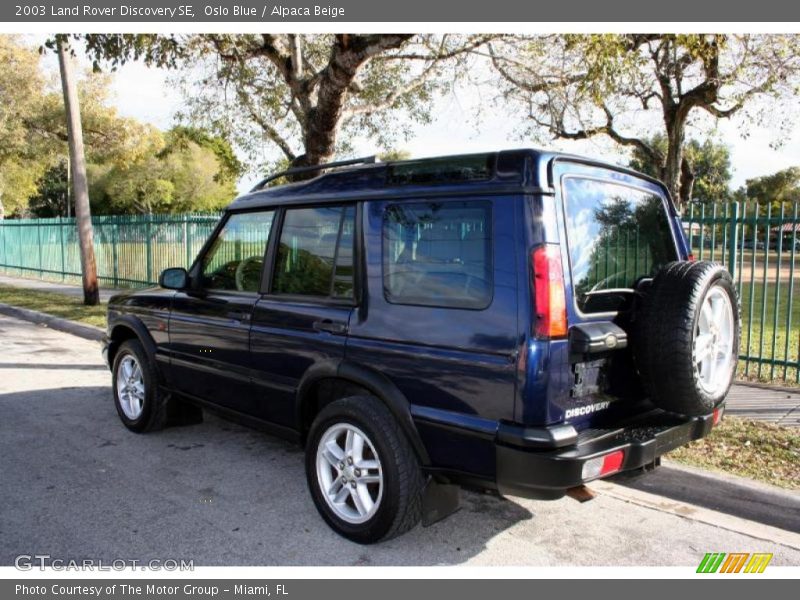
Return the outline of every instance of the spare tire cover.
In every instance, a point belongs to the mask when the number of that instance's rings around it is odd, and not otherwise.
[[[694,416],[708,414],[724,399],[730,387],[737,364],[740,335],[740,322],[738,297],[730,275],[723,266],[707,261],[692,262],[680,261],[666,264],[655,276],[651,285],[642,291],[641,303],[636,311],[633,341],[634,358],[645,388],[655,406],[672,412]]]

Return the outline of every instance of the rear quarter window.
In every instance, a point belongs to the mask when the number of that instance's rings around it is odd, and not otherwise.
[[[459,308],[482,309],[489,307],[493,293],[492,232],[491,203],[483,201],[445,201],[395,204],[386,207],[383,222],[383,280],[385,297],[390,303]]]
[[[640,279],[653,276],[660,267],[678,257],[664,200],[661,196],[651,191],[614,182],[582,177],[568,176],[563,179],[564,210],[575,303],[582,313],[614,312],[622,309],[631,297],[631,291]]]

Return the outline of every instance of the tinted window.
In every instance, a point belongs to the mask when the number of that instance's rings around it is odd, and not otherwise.
[[[353,298],[353,257],[354,207],[325,207],[290,209],[286,211],[278,249],[272,292],[280,294],[295,294],[342,298]]]
[[[576,301],[582,312],[603,312],[619,310],[630,297],[629,291],[640,278],[651,276],[665,263],[676,259],[677,255],[664,202],[660,196],[643,190],[609,182],[569,177],[564,181],[567,232]]]
[[[389,302],[447,307],[486,308],[492,297],[491,222],[490,204],[484,202],[468,201],[464,202],[436,202],[392,205],[385,210],[383,229],[384,287],[386,297]]]
[[[203,259],[201,271],[201,285],[208,289],[229,290],[255,292],[259,290],[265,251],[275,211],[258,212],[233,214],[228,219]]]

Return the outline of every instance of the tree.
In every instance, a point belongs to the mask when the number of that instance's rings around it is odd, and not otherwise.
[[[58,39],[58,53],[65,108],[73,193],[80,250],[84,304],[89,305],[99,305],[99,290],[93,240],[93,230],[92,226],[81,119],[77,88],[72,71],[71,59],[64,39]]]
[[[218,210],[230,202],[236,192],[235,184],[237,177],[230,171],[233,167],[227,159],[233,155],[230,146],[223,141],[198,130],[187,131],[183,128],[176,128],[159,137],[148,152],[143,152],[141,158],[131,163],[111,165],[98,165],[93,168],[90,175],[93,204],[99,212],[114,214],[140,214],[194,212]],[[192,140],[199,139],[201,144]]]
[[[624,34],[620,35],[559,35],[519,38],[490,46],[490,58],[505,85],[503,93],[522,107],[534,133],[548,132],[557,138],[577,140],[603,135],[628,148],[634,148],[651,163],[660,166],[660,176],[678,203],[683,204],[692,197],[695,171],[684,151],[687,127],[750,112],[750,116],[759,116],[757,100],[795,98],[800,62],[800,37],[791,35],[742,35]],[[665,150],[655,147],[648,141],[654,133],[661,133],[667,141]]]
[[[35,192],[30,195],[27,211],[39,218],[49,218],[58,217],[68,214],[69,189],[68,160],[61,160],[46,170],[36,185]]]
[[[778,207],[781,203],[800,201],[800,167],[791,167],[769,175],[746,180],[746,197],[763,204],[772,203]]]
[[[229,142],[223,137],[212,135],[208,131],[198,128],[179,125],[171,129],[167,134],[166,144],[168,148],[180,149],[185,148],[192,142],[198,146],[211,151],[217,157],[219,168],[215,176],[215,180],[220,183],[236,183],[245,171],[244,166],[238,158]]]
[[[112,102],[110,77],[106,74],[89,72],[77,81],[78,94],[88,161],[97,164],[110,162],[117,164],[133,163],[151,150],[154,138],[160,137],[160,133],[153,126],[120,115]],[[65,153],[68,137],[63,100],[55,91],[44,90],[40,111],[27,117],[26,124],[32,131],[49,144],[51,153],[61,156]]]
[[[730,150],[725,144],[715,142],[707,137],[703,142],[693,139],[688,141],[684,147],[684,156],[691,166],[695,176],[691,200],[708,203],[725,201],[731,197],[730,182],[732,177],[731,173]],[[634,148],[632,158],[628,166],[656,178],[661,176],[661,165],[653,162],[650,155],[643,152],[639,148]],[[667,141],[665,137],[659,134],[645,141],[649,146],[654,148],[664,156],[667,151]]]
[[[408,120],[428,121],[430,100],[467,71],[466,66],[470,53],[497,36],[424,36],[408,34],[379,34],[299,35],[293,34],[161,36],[92,34],[83,36],[88,52],[97,65],[118,65],[137,57],[152,65],[182,68],[178,80],[185,91],[187,103],[186,120],[231,140],[255,162],[263,158],[264,141],[294,166],[314,165],[329,161],[335,153],[348,151],[346,139],[355,132],[371,135],[381,147],[396,137],[406,135],[408,130],[397,117],[402,113]]]
[[[45,84],[39,68],[39,58],[35,50],[28,48],[15,36],[2,35],[0,39],[0,132],[0,219],[25,209],[29,195],[35,192],[37,181],[47,166],[41,156],[38,141],[26,123],[26,119],[32,114],[37,114],[41,108],[41,88]]]

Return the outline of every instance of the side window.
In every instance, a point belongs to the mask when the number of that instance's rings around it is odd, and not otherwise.
[[[353,246],[354,242],[355,206],[323,206],[286,210],[278,248],[272,288],[272,292],[278,294],[293,294],[344,299],[352,299],[354,294]]]
[[[383,223],[383,277],[385,298],[392,303],[478,309],[486,308],[490,304],[493,292],[492,269],[492,224],[490,203],[482,201],[450,201],[444,202],[409,203],[390,205],[385,211]]]
[[[233,214],[227,220],[208,251],[203,258],[201,270],[201,286],[207,289],[255,292],[259,290],[265,252],[274,216],[274,211],[263,211]]]

